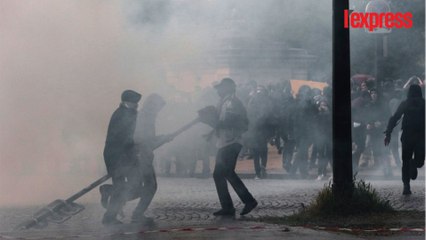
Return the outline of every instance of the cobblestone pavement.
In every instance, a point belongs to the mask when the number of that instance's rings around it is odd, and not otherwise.
[[[214,184],[213,179],[183,178],[159,178],[158,184],[159,188],[147,215],[153,217],[158,228],[167,228],[191,226],[215,226],[223,224],[229,225],[229,223],[215,217],[211,213],[219,208],[218,199]],[[272,216],[272,217],[289,215],[300,209],[302,205],[308,205],[317,193],[327,182],[319,182],[311,180],[279,180],[271,179],[261,180],[243,179],[245,183],[259,203],[258,207],[245,217],[237,217],[237,222],[243,219],[255,220],[261,217]],[[98,234],[105,231],[104,227],[99,223],[104,211],[99,203],[86,204],[86,210],[75,216],[61,225],[51,224],[44,230],[32,230],[21,233],[15,233],[11,235],[31,237],[38,236],[64,235],[69,236],[76,235],[76,232],[83,235]],[[397,209],[425,211],[425,181],[412,181],[412,195],[407,197],[402,195],[402,182],[394,180],[372,182],[373,187]],[[34,207],[0,209],[0,232],[8,235],[9,230],[30,216],[38,209]],[[134,201],[127,204],[124,210],[124,222],[130,222],[131,213],[138,202]],[[230,190],[238,212],[243,206],[231,187]]]
[[[160,188],[152,207],[150,214],[160,220],[186,220],[205,221],[213,218],[210,213],[219,207],[218,201],[214,185],[212,179],[170,179],[162,178],[159,183]],[[259,207],[246,217],[249,218],[255,218],[267,216],[279,216],[288,215],[299,209],[302,204],[307,205],[327,182],[319,182],[304,180],[264,180],[258,181],[246,179],[244,181],[251,192],[259,202]],[[391,204],[398,209],[411,209],[424,210],[425,190],[423,182],[414,182],[412,187],[414,194],[408,198],[401,195],[402,185],[399,181],[375,181],[371,184],[376,188],[380,195],[385,197],[390,200]],[[231,190],[232,196],[237,209],[241,209],[243,207],[235,193]]]

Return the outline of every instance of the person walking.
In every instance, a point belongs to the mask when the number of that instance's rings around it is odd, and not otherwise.
[[[262,86],[258,86],[258,90],[248,103],[247,110],[248,114],[248,118],[250,122],[249,132],[252,139],[251,139],[249,148],[252,150],[254,165],[255,172],[256,176],[255,179],[262,179],[267,177],[266,173],[266,169],[268,157],[268,141],[272,136],[275,130],[269,125],[269,121],[272,117],[273,107],[273,103],[269,96],[266,88]]]
[[[108,194],[106,194],[106,184],[101,190],[103,204],[107,209],[101,222],[106,225],[119,224],[123,223],[115,218],[126,202],[127,196],[126,188],[127,182],[127,178],[132,174],[131,171],[136,165],[131,156],[131,153],[134,146],[133,134],[134,134],[136,124],[138,103],[142,95],[132,90],[127,90],[122,93],[120,106],[114,112],[109,123],[105,146],[103,154],[108,174],[112,177],[112,185]]]
[[[382,133],[386,119],[390,116],[388,109],[384,103],[381,94],[379,94],[378,90],[373,87],[370,91],[370,101],[366,107],[366,130],[369,137],[369,142],[374,160],[374,164],[371,168],[377,169],[381,169],[383,172],[385,177],[390,177],[393,175],[392,170],[390,164],[390,159],[382,143]]]
[[[317,147],[318,159],[318,176],[316,180],[319,181],[323,180],[327,174],[327,167],[329,163],[331,163],[332,158],[331,153],[332,149],[331,142],[331,133],[332,129],[331,118],[332,118],[328,103],[326,99],[323,99],[318,101],[319,102],[315,104],[319,107],[318,108],[315,118],[315,143]]]
[[[149,206],[157,190],[157,183],[156,176],[153,164],[154,159],[154,155],[153,151],[159,146],[174,139],[172,135],[156,135],[155,125],[158,114],[167,102],[159,95],[154,93],[148,96],[143,105],[137,118],[136,128],[134,136],[135,141],[134,154],[133,156],[138,165],[138,177],[131,183],[132,189],[136,189],[139,194],[134,196],[140,198],[140,199],[132,215],[132,223],[149,223],[153,221],[152,219],[145,216],[145,212]]]
[[[403,195],[411,195],[410,183],[410,179],[414,181],[417,177],[417,168],[421,168],[424,164],[425,158],[425,100],[422,95],[421,87],[418,85],[411,85],[407,94],[407,99],[400,103],[395,113],[390,118],[385,133],[384,142],[385,146],[389,145],[391,138],[392,131],[402,116],[403,116],[402,125],[402,134],[401,138],[402,148],[402,179],[404,187],[403,190]]]
[[[236,162],[242,147],[241,140],[241,136],[243,132],[247,131],[248,125],[247,113],[241,101],[235,96],[236,88],[236,84],[231,78],[224,78],[220,83],[215,86],[216,91],[220,98],[217,108],[218,117],[217,122],[214,127],[217,138],[217,143],[218,151],[216,157],[216,161],[213,176],[221,206],[220,210],[213,213],[216,216],[234,216],[235,210],[228,188],[227,180],[234,189],[241,200],[245,205],[240,215],[245,215],[252,211],[258,204],[239,177],[235,172]]]

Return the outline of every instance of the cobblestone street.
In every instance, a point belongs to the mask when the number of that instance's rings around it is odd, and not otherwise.
[[[311,180],[284,180],[272,179],[256,181],[251,179],[243,179],[247,186],[259,202],[259,206],[244,218],[237,215],[235,220],[223,220],[210,214],[219,208],[218,199],[214,185],[213,179],[183,178],[159,178],[159,188],[147,215],[153,217],[157,228],[166,229],[184,227],[223,226],[236,226],[246,221],[240,220],[255,220],[261,217],[289,215],[298,210],[304,205],[308,205],[317,193],[327,182],[318,182]],[[100,205],[96,203],[86,204],[86,210],[60,225],[51,224],[44,230],[31,230],[18,233],[9,233],[10,229],[30,216],[38,208],[26,208],[4,209],[0,212],[1,231],[3,236],[11,236],[30,237],[39,236],[46,237],[69,236],[93,236],[110,233],[111,229],[107,229],[101,225],[100,221],[104,211]],[[425,210],[425,186],[423,180],[412,182],[413,195],[406,197],[401,194],[402,188],[400,181],[392,180],[371,182],[380,195],[388,199],[395,208],[401,210]],[[126,223],[130,222],[131,213],[136,204],[136,200],[127,204],[124,210],[125,216],[122,220]],[[242,204],[231,189],[231,193],[238,212],[242,210]]]
[[[159,192],[155,199],[149,214],[160,220],[183,221],[194,221],[196,222],[209,221],[215,218],[210,213],[219,207],[218,200],[212,179],[170,179],[164,178],[159,181]],[[260,203],[258,207],[250,214],[245,218],[255,218],[269,216],[279,216],[288,215],[299,209],[303,204],[307,205],[317,193],[328,182],[318,182],[306,180],[265,180],[257,181],[249,179],[244,180],[250,190]],[[401,195],[402,187],[399,181],[375,181],[371,183],[377,189],[380,194],[390,200],[391,204],[398,209],[409,209],[424,210],[424,199],[425,194],[424,189],[424,184],[420,182],[413,182],[413,195],[409,197],[404,197]],[[234,193],[232,196],[235,202],[237,210],[242,208],[242,204]],[[131,211],[132,205],[125,209]]]

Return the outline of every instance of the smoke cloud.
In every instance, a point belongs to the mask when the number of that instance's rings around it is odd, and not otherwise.
[[[214,1],[179,0],[71,1],[40,0],[36,1],[0,1],[0,127],[1,131],[0,138],[0,205],[21,204],[42,204],[57,198],[64,198],[106,173],[104,166],[102,154],[109,118],[119,103],[121,92],[126,89],[133,89],[143,94],[142,100],[152,91],[164,95],[169,104],[160,117],[159,132],[170,132],[195,116],[195,107],[188,115],[171,107],[180,104],[185,110],[185,101],[194,103],[194,97],[204,88],[227,74],[226,70],[220,69],[201,78],[202,73],[215,64],[214,59],[218,47],[227,36],[235,36],[238,44],[246,44],[247,48],[260,49],[252,55],[264,54],[268,47],[258,47],[265,39],[274,42],[285,43],[287,47],[304,47],[312,54],[321,57],[313,67],[314,76],[329,76],[331,63],[331,1],[310,1],[250,0]],[[96,192],[91,194],[85,200],[97,200]],[[207,101],[196,106],[216,104]]]

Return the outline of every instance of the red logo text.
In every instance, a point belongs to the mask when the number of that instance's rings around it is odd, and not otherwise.
[[[414,25],[412,20],[413,16],[411,12],[402,13],[400,12],[395,13],[389,12],[385,13],[369,12],[364,13],[360,12],[352,12],[350,15],[349,10],[344,10],[344,27],[347,28],[351,27],[352,28],[367,28],[371,32],[377,28],[410,28]]]

